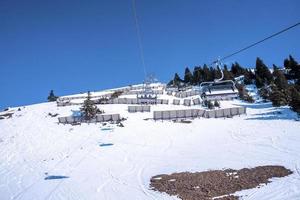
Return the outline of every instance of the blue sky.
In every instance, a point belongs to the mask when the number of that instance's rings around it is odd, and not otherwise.
[[[142,82],[144,77],[135,29],[131,0],[91,0],[87,1],[69,0],[0,0],[0,108],[31,104],[45,101],[51,89],[58,95],[63,95],[109,88]],[[136,0],[137,13],[139,20],[147,72],[154,73],[159,80],[166,82],[171,78],[175,72],[183,73],[185,66],[192,68],[196,65],[201,65],[228,54],[262,38],[300,21],[300,0],[148,0]],[[227,60],[227,63],[237,61],[244,66],[250,67],[254,65],[257,56],[261,57],[269,66],[274,63],[280,66],[284,58],[291,54],[300,62],[300,26],[279,36]]]

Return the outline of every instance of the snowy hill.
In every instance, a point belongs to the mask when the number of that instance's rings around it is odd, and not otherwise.
[[[79,110],[80,105],[58,107],[56,102],[44,103],[17,108],[13,108],[7,112],[13,113],[11,117],[0,120],[0,199],[6,200],[13,199],[113,199],[141,199],[145,200],[162,199],[178,199],[171,196],[154,191],[149,188],[150,178],[158,174],[188,171],[192,172],[213,169],[254,167],[260,165],[282,165],[292,170],[293,174],[284,178],[279,179],[263,187],[237,192],[243,199],[260,200],[300,199],[300,123],[294,120],[297,115],[285,107],[275,108],[269,103],[249,104],[236,100],[220,102],[222,107],[239,106],[247,106],[247,115],[235,116],[231,118],[222,118],[214,119],[199,118],[193,119],[191,123],[175,123],[170,120],[165,121],[143,120],[152,117],[152,112],[138,113],[128,113],[126,104],[106,104],[97,106],[107,113],[118,113],[126,119],[123,123],[124,127],[120,127],[115,124],[94,123],[77,125],[77,126],[58,124],[58,118],[48,115],[57,113],[61,116],[69,116],[74,111]],[[182,105],[172,105],[152,105],[150,110],[162,110],[186,107]],[[159,96],[171,100],[175,98],[164,93]],[[112,91],[103,91],[98,94],[108,93]],[[193,109],[201,106],[193,104]],[[79,103],[84,100],[78,98]]]

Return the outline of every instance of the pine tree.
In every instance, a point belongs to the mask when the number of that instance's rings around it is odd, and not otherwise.
[[[203,69],[203,81],[212,81],[213,79],[211,75],[211,73],[209,69],[206,64],[204,64]]]
[[[210,71],[211,69],[211,75],[212,73],[213,80],[220,79],[222,75],[221,76],[221,71],[218,69],[211,68]]]
[[[289,104],[289,105],[293,111],[297,112],[299,116],[300,114],[300,93],[294,88],[290,89],[292,90],[291,93],[291,100]]]
[[[224,80],[232,80],[233,78],[233,76],[231,72],[229,71],[228,70],[227,65],[224,65],[223,73],[224,75]]]
[[[236,77],[242,75],[244,75],[245,69],[242,67],[241,67],[239,63],[235,62],[236,63],[232,64],[231,69],[232,74]]]
[[[272,102],[272,105],[276,107],[287,105],[288,103],[284,92],[275,86],[273,86],[272,91],[270,95],[270,97],[269,97]]]
[[[183,81],[182,80],[178,74],[179,73],[175,73],[174,78],[168,83],[168,87],[169,86],[179,87]]]
[[[82,113],[85,120],[90,120],[96,116],[97,112],[97,107],[93,101],[91,99],[91,95],[89,91],[88,94],[87,98],[84,102],[83,106],[80,109]]]
[[[219,101],[215,100],[214,103],[214,107],[218,107],[219,109],[220,105]]]
[[[209,100],[204,100],[203,103],[203,105],[207,107],[209,109],[213,109],[214,108],[214,104]]]
[[[265,101],[270,99],[271,90],[270,87],[264,86],[265,87],[261,87],[258,91],[259,94]]]
[[[250,84],[254,84],[253,83],[255,79],[255,74],[250,70],[252,69],[246,69],[244,73],[244,82],[246,85]]]
[[[256,61],[256,67],[255,69],[256,81],[262,82],[257,84],[256,84],[258,88],[258,86],[262,87],[264,84],[269,85],[273,80],[272,74],[271,73],[267,66],[266,66],[260,58],[257,58]]]
[[[52,90],[51,90],[47,99],[48,99],[49,103],[50,102],[56,101],[58,97],[54,95],[54,91]]]
[[[184,83],[187,84],[192,84],[193,76],[188,67],[185,68],[184,79]]]
[[[202,66],[196,66],[195,68],[194,66],[193,77],[193,84],[196,85],[201,83],[202,81],[203,83],[203,76],[202,78],[203,71],[201,67]]]
[[[288,83],[283,73],[274,65],[274,69],[273,73],[274,79],[274,83],[280,91],[281,90],[286,90],[288,86]]]
[[[289,68],[291,69],[290,72],[293,75],[294,79],[295,79],[299,80],[300,78],[300,64],[299,66],[296,60],[295,62],[295,60],[290,54],[289,57]]]
[[[245,96],[247,92],[245,86],[242,84],[236,84],[236,86],[238,90],[238,92],[240,99],[244,99],[244,95]]]
[[[255,74],[255,83],[257,88],[263,88],[261,87],[265,86],[263,81],[261,77],[259,75]]]

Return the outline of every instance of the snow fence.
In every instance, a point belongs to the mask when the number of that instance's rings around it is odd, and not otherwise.
[[[200,94],[199,91],[191,90],[193,91],[186,91],[176,92],[174,96],[180,98],[184,98],[192,96],[195,96]]]
[[[111,99],[108,99],[102,102],[104,104],[169,104],[169,100],[167,99],[154,99],[154,101],[153,103],[153,99],[149,99],[148,103],[147,100],[148,99],[129,98],[115,98]],[[83,103],[84,102],[76,103],[69,101],[64,101],[66,102],[61,101],[57,101],[57,106],[65,106],[78,105],[82,105]],[[101,104],[100,99],[98,100],[92,100],[97,104]]]
[[[176,119],[195,118],[200,117],[211,118],[215,118],[232,117],[236,115],[246,114],[246,107],[231,107],[233,108],[228,108],[212,110],[192,109],[176,110],[156,111],[153,112],[153,119],[156,120],[167,120]]]
[[[58,117],[59,124],[60,123],[67,124],[71,124],[81,122],[95,123],[98,122],[106,122],[110,121],[115,122],[119,121],[121,118],[120,119],[120,114],[103,114],[99,115],[96,115],[96,117],[88,121],[81,117],[70,116],[66,117]]]
[[[143,105],[141,106],[128,106],[128,112],[132,113],[137,112],[150,112],[150,109],[151,107],[147,105]]]

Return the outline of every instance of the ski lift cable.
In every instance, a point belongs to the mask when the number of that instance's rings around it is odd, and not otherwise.
[[[235,55],[240,53],[257,45],[266,41],[267,40],[268,40],[285,32],[291,29],[296,27],[296,26],[300,25],[300,22],[297,23],[293,25],[283,29],[263,39],[256,42],[241,49],[232,53],[221,58],[216,61],[212,62],[214,63],[221,62],[219,61],[225,60]]]
[[[137,34],[139,48],[141,60],[143,68],[145,78],[146,80],[146,74],[147,76],[146,70],[146,66],[144,56],[144,52],[142,42],[141,34],[139,25],[138,20],[136,8],[136,1],[134,0],[132,0],[132,8],[135,21],[136,34]]]
[[[270,39],[283,33],[287,31],[300,25],[300,22],[297,23],[293,25],[283,29],[263,39],[256,42],[241,49],[225,56],[214,61],[210,64],[207,66],[211,66],[217,64],[217,66],[220,65],[221,61],[223,61],[233,56],[238,54],[251,48]],[[196,69],[196,71],[200,70],[201,69]]]

